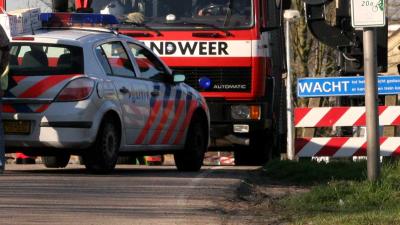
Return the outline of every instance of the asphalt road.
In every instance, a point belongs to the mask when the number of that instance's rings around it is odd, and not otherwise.
[[[241,216],[229,215],[224,208],[224,202],[235,200],[236,190],[243,178],[247,175],[249,171],[257,169],[256,167],[204,167],[199,173],[178,173],[174,166],[167,167],[153,166],[118,166],[114,173],[107,175],[93,175],[87,173],[81,165],[70,164],[66,169],[45,169],[43,165],[19,165],[9,164],[4,174],[0,175],[0,224],[16,224],[20,225],[37,224],[97,224],[145,224],[245,224],[246,218]]]

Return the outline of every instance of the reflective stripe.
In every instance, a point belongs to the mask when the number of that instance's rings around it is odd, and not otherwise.
[[[163,128],[166,123],[168,119],[169,114],[172,109],[174,101],[170,99],[171,95],[171,88],[168,84],[166,87],[165,94],[162,101],[163,101],[163,110],[161,118],[157,126],[155,127],[154,132],[149,142],[149,144],[155,144],[157,141]]]
[[[17,97],[24,98],[31,98],[38,97],[49,89],[61,82],[72,77],[69,75],[63,75],[61,76],[50,76],[40,81],[34,85],[32,86],[23,93]]]
[[[144,141],[157,116],[159,111],[161,107],[161,101],[157,101],[157,96],[151,96],[150,101],[150,114],[144,127],[141,131],[139,135],[135,141],[135,144],[143,144]],[[160,86],[159,85],[155,85],[153,90],[155,91],[159,91],[160,90]]]
[[[192,115],[194,111],[198,105],[198,103],[196,99],[192,99],[191,101],[187,101],[188,104],[189,102],[191,103],[186,105],[188,106],[189,104],[189,109],[186,111],[189,113],[187,113],[184,121],[179,130],[179,132],[174,142],[174,144],[179,144],[183,142],[182,137],[186,131],[188,127],[192,117]]]

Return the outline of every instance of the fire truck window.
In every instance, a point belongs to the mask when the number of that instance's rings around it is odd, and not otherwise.
[[[229,28],[250,28],[254,23],[254,17],[253,13],[252,0],[95,0],[92,5],[94,12],[98,13],[115,15],[122,23],[121,28],[129,28],[136,25],[131,23],[141,23],[153,28],[174,28],[179,27],[183,29],[208,29],[213,26],[217,26]],[[203,26],[199,26],[199,23],[206,24]]]
[[[132,54],[135,58],[137,64],[140,71],[141,73],[139,77],[153,80],[162,81],[166,79],[166,75],[167,73],[165,68],[158,58],[152,53],[148,50],[140,46],[135,44],[129,43],[128,45],[132,53]]]
[[[134,71],[133,67],[125,50],[121,42],[110,42],[112,43],[108,43],[101,45],[101,47],[103,51],[109,65],[111,69],[112,75],[119,76],[131,77],[135,77]]]

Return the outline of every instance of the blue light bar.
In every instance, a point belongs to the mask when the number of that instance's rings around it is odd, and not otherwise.
[[[60,27],[83,26],[110,26],[119,24],[119,23],[116,17],[112,15],[106,14],[81,13],[40,13],[40,19],[44,27]]]

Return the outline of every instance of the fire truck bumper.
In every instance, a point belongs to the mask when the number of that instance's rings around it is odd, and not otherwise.
[[[251,136],[258,133],[266,130],[272,128],[272,113],[268,112],[268,107],[266,101],[228,101],[220,99],[212,99],[208,98],[207,103],[210,111],[211,121],[210,133],[211,141],[211,147],[225,147],[236,145],[250,145]],[[259,106],[260,112],[258,119],[237,119],[233,118],[231,110],[236,106],[247,106]]]

